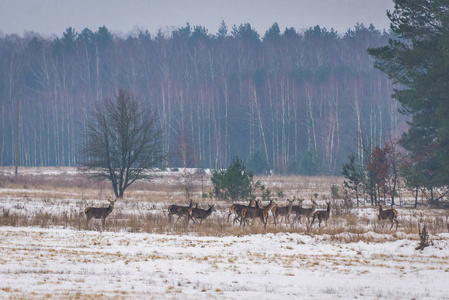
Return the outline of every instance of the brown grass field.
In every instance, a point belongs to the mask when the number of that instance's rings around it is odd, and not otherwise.
[[[408,234],[415,233],[418,240],[419,225],[425,224],[432,234],[447,232],[449,228],[448,221],[449,211],[444,209],[432,209],[423,205],[416,209],[411,208],[410,195],[404,190],[396,201],[403,205],[395,207],[399,214],[399,228],[390,230],[390,223],[377,221],[377,208],[362,200],[362,205],[358,207],[339,197],[331,194],[331,186],[337,186],[341,195],[343,177],[269,176],[255,177],[271,190],[272,197],[279,206],[286,205],[287,199],[304,199],[303,206],[310,207],[312,198],[317,200],[319,210],[325,210],[325,201],[330,201],[332,205],[331,216],[327,225],[320,228],[317,223],[312,226],[307,222],[292,224],[293,216],[275,226],[270,212],[267,229],[257,220],[248,226],[240,227],[238,222],[233,224],[233,216],[228,220],[228,214],[231,203],[203,196],[211,190],[210,175],[189,175],[191,199],[202,208],[207,208],[209,204],[215,204],[216,211],[201,226],[187,222],[186,218],[177,219],[176,215],[170,223],[166,209],[170,204],[187,205],[184,180],[180,172],[163,172],[149,182],[137,182],[127,189],[124,198],[116,202],[114,212],[107,218],[105,230],[173,234],[188,234],[193,233],[206,236],[217,236],[288,232],[324,235],[347,242],[370,239],[370,235],[364,235],[368,232],[387,233],[389,239],[401,238],[400,233]],[[52,226],[77,229],[102,230],[100,221],[95,220],[87,227],[83,211],[86,206],[107,207],[107,200],[115,198],[109,182],[96,182],[86,178],[74,168],[19,168],[19,177],[15,178],[13,167],[0,168],[0,225],[13,226],[38,226],[47,228]],[[284,196],[278,197],[280,191]]]

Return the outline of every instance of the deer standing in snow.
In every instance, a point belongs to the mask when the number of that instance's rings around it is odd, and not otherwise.
[[[274,224],[277,225],[278,216],[279,217],[283,217],[287,223],[289,220],[289,216],[292,211],[292,205],[294,200],[286,200],[288,201],[288,205],[283,207],[277,206],[272,207],[271,211],[274,219]]]
[[[383,211],[382,206],[380,203],[379,208],[378,221],[389,219],[391,223],[390,231],[391,230],[394,224],[394,221],[396,224],[396,230],[398,227],[398,222],[397,218],[398,216],[398,212],[394,209],[390,209],[384,210]]]
[[[327,202],[327,210],[323,211],[324,210],[316,211],[314,212],[312,221],[310,225],[311,225],[314,223],[315,219],[318,219],[319,221],[319,228],[320,226],[322,221],[325,221],[327,227],[327,222],[330,216],[330,208],[331,210],[330,202]]]
[[[255,203],[255,199],[251,199],[249,204],[248,205],[238,204],[232,204],[230,208],[229,207],[228,221],[229,223],[229,219],[232,214],[235,214],[233,224],[241,218],[241,212],[243,208],[254,207]]]
[[[259,218],[262,222],[264,224],[264,228],[266,228],[268,217],[268,212],[276,205],[274,201],[272,199],[269,204],[261,209],[258,204],[260,203],[256,202],[256,207],[250,207],[242,209],[241,215],[242,215],[240,222],[240,226],[245,223],[246,223],[250,220],[247,219],[255,219]]]
[[[213,211],[215,211],[214,205],[209,205],[209,209],[207,210],[195,207],[196,208],[189,208],[188,211],[188,220],[190,220],[190,219],[196,224],[195,219],[200,220],[200,227],[202,223],[209,215],[211,215]]]
[[[178,215],[177,221],[183,216],[187,216],[188,214],[188,210],[193,207],[193,203],[194,204],[192,199],[190,199],[190,201],[189,206],[184,206],[174,205],[174,204],[169,206],[168,209],[169,223],[171,223],[172,214],[173,215]]]
[[[113,200],[108,199],[109,203],[109,207],[87,207],[84,211],[85,214],[87,218],[87,228],[89,225],[89,223],[92,218],[99,219],[101,219],[102,223],[102,229],[104,228],[106,219],[112,212],[114,208],[114,205],[117,199]]]
[[[293,225],[298,219],[301,224],[301,217],[303,217],[307,218],[307,223],[311,222],[310,221],[310,218],[313,217],[314,214],[316,209],[317,204],[313,199],[312,202],[312,207],[310,208],[303,208],[302,205],[303,200],[300,200],[300,205],[298,206],[293,206],[292,210],[292,214],[293,213],[297,214],[293,220]]]

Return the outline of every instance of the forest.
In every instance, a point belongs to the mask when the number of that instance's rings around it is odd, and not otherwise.
[[[291,28],[280,29],[276,22],[261,35],[247,23],[229,28],[223,21],[217,33],[212,35],[204,26],[185,26],[166,33],[161,30],[154,36],[144,29],[127,34],[113,33],[104,26],[95,31],[86,28],[80,31],[70,27],[60,36],[44,37],[32,31],[23,35],[0,35],[0,166],[15,165],[16,140],[18,143],[18,165],[23,166],[78,166],[85,158],[82,152],[83,138],[95,105],[106,98],[112,98],[123,88],[158,113],[158,125],[163,132],[163,149],[169,155],[165,167],[182,167],[179,144],[188,144],[188,166],[217,169],[228,164],[237,156],[247,162],[256,157],[266,160],[270,170],[280,174],[294,174],[313,175],[341,174],[342,166],[349,154],[361,151],[363,145],[381,145],[386,141],[398,138],[407,128],[406,117],[398,112],[399,103],[392,98],[394,84],[386,75],[373,67],[374,59],[368,55],[367,49],[386,45],[394,34],[357,24],[343,34],[317,26],[301,31]]]

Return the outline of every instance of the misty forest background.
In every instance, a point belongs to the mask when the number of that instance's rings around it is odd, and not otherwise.
[[[83,136],[95,105],[104,98],[117,96],[118,89],[124,89],[158,112],[160,128],[164,131],[164,149],[169,155],[166,167],[182,167],[183,161],[178,146],[188,144],[188,166],[216,169],[228,165],[237,155],[247,161],[255,157],[261,157],[268,161],[270,168],[281,174],[325,175],[330,174],[340,175],[342,166],[351,152],[362,151],[362,145],[378,145],[398,137],[406,128],[405,117],[398,112],[398,102],[391,98],[394,86],[385,74],[373,68],[373,58],[367,54],[367,48],[386,45],[393,34],[360,24],[342,34],[317,26],[301,32],[289,27],[282,31],[276,23],[261,36],[247,23],[229,29],[223,21],[217,34],[209,34],[205,27],[188,25],[168,33],[160,31],[153,37],[145,29],[128,34],[113,34],[104,26],[95,31],[86,28],[80,32],[70,27],[59,37],[44,37],[36,33],[0,36],[0,166],[14,165],[16,132],[17,106],[19,102],[19,166],[78,166],[84,158],[82,151]]]

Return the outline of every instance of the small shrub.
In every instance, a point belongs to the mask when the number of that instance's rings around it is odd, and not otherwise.
[[[418,246],[418,247],[414,248],[417,250],[422,250],[426,247],[430,245],[429,242],[429,236],[426,225],[425,224],[421,231],[419,228],[419,232],[420,242]]]
[[[337,185],[333,184],[330,188],[332,197],[333,200],[341,198],[339,194],[339,187]]]
[[[3,218],[9,218],[10,216],[10,210],[8,209],[2,208],[3,212]]]

